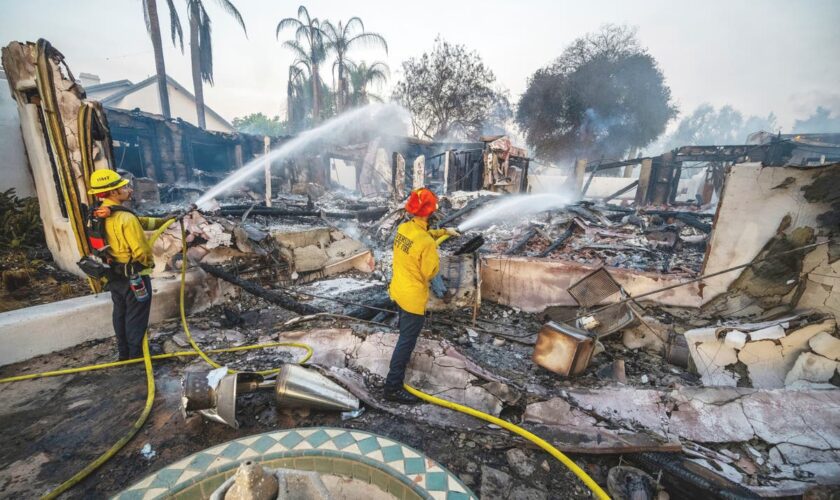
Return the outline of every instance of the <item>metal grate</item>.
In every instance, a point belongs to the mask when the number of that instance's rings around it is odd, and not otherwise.
[[[569,287],[567,291],[576,301],[579,305],[585,308],[591,307],[603,302],[613,295],[621,291],[621,287],[612,277],[606,269],[602,267],[586,276]]]

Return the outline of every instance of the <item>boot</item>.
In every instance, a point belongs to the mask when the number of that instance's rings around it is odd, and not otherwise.
[[[420,399],[408,392],[403,388],[392,389],[386,388],[384,391],[384,397],[386,400],[403,404],[414,404],[422,402]]]

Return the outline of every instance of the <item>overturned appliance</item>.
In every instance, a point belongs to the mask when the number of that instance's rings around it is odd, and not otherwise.
[[[588,366],[594,353],[597,340],[629,326],[636,321],[636,313],[626,300],[627,294],[606,269],[602,267],[568,287],[567,291],[580,306],[582,315],[576,321],[574,325],[550,321],[540,330],[533,354],[533,361],[544,368],[566,377],[581,374]],[[614,297],[617,293],[621,295],[618,303],[604,307],[596,307]]]
[[[278,407],[294,408],[303,407],[346,412],[359,410],[359,400],[339,385],[317,372],[294,364],[285,364],[274,378],[267,378],[255,372],[238,372],[229,374],[226,367],[208,371],[194,371],[186,373],[183,382],[182,406],[186,416],[196,412],[210,420],[225,424],[236,429],[240,426],[235,417],[237,395],[262,390],[270,390],[274,392]]]

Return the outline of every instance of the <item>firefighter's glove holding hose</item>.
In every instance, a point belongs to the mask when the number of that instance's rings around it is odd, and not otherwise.
[[[446,234],[452,237],[459,237],[462,235],[456,230],[458,229],[453,228],[449,227],[451,228],[443,228],[446,232]]]

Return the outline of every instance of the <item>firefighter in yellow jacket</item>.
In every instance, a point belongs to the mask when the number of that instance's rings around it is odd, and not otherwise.
[[[101,205],[93,214],[105,220],[105,233],[111,269],[108,282],[113,304],[112,317],[120,360],[141,357],[143,337],[148,326],[152,289],[149,275],[153,266],[153,253],[144,231],[152,231],[162,226],[168,218],[139,217],[121,204],[131,199],[133,192],[128,181],[112,170],[102,169],[91,174],[89,193],[102,200]]]
[[[394,238],[392,276],[388,293],[398,306],[399,312],[399,338],[391,358],[389,372],[386,378],[384,393],[386,399],[402,403],[412,403],[420,401],[404,389],[403,385],[406,368],[424,323],[424,315],[429,296],[430,282],[439,271],[439,258],[435,239],[447,234],[458,237],[457,231],[453,229],[429,229],[428,217],[437,209],[437,198],[433,192],[423,187],[411,192],[405,208],[408,213],[414,215],[413,219],[400,225]]]

